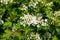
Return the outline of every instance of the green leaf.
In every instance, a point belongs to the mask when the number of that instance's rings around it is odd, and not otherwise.
[[[52,40],[58,40],[58,39],[55,35]]]

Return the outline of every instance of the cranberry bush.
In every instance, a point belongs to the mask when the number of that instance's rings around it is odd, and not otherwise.
[[[0,40],[60,40],[60,0],[0,0]]]

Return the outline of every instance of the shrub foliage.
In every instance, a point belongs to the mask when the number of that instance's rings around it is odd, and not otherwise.
[[[60,40],[60,0],[0,0],[0,40]]]

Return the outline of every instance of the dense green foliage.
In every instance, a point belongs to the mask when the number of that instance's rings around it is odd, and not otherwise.
[[[0,1],[0,40],[60,40],[60,0],[13,0],[12,2],[8,1],[2,1],[1,3],[1,0]],[[40,21],[40,18],[38,24],[37,22],[36,24],[34,23],[38,21],[35,21],[35,19],[34,18],[38,16],[41,17],[42,17]],[[28,22],[27,21],[31,20],[28,18],[33,18],[33,22],[34,21],[35,22],[29,23],[31,24],[27,24]]]

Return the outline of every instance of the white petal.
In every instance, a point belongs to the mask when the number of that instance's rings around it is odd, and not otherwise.
[[[40,27],[40,25],[37,25],[37,27]]]
[[[28,25],[29,27],[31,23],[28,23]]]
[[[47,26],[48,24],[44,22],[43,21],[41,25],[43,26]]]
[[[35,20],[36,20],[36,16],[33,16],[32,19]]]
[[[23,25],[23,22],[19,23],[22,25]]]
[[[45,22],[47,22],[47,19],[45,19]]]
[[[24,27],[27,25],[23,24]]]
[[[3,19],[2,21],[1,19],[3,25],[4,22]]]
[[[20,17],[21,20],[23,17]]]

